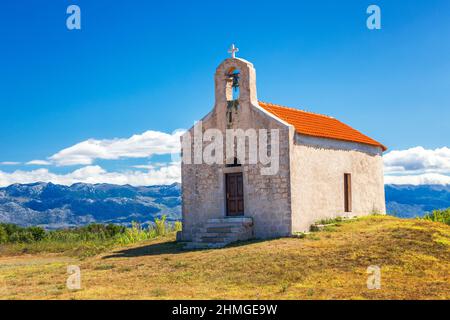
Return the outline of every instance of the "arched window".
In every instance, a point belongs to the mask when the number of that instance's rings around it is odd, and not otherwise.
[[[240,91],[240,82],[239,84],[240,78],[240,74],[239,70],[234,70],[231,76],[232,78],[232,98],[233,100],[237,100],[239,99]]]
[[[227,101],[237,101],[239,100],[240,90],[240,71],[237,69],[232,69],[227,74],[227,79],[226,86],[227,84],[226,93]]]
[[[240,71],[237,69],[231,69],[226,75],[227,77],[226,86],[227,110],[227,121],[230,126],[233,120],[233,112],[237,111],[239,108],[240,84]]]

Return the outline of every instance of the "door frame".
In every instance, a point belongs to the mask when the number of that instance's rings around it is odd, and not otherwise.
[[[224,175],[224,182],[225,186],[224,190],[225,206],[225,217],[241,217],[245,216],[245,200],[244,179],[244,175],[242,171],[241,170],[237,171],[238,170],[234,171],[230,172],[225,172]],[[236,215],[231,215],[229,214],[228,203],[228,199],[227,195],[228,191],[228,176],[230,175],[241,175],[242,179],[242,193],[243,211],[240,213]]]

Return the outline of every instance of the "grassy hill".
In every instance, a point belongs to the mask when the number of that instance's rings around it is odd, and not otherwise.
[[[99,255],[82,259],[72,255],[56,254],[11,255],[6,253],[0,254],[0,298],[13,299],[29,298],[34,299],[450,299],[450,226],[441,223],[419,220],[404,220],[387,216],[372,216],[339,224],[322,231],[312,233],[302,238],[288,238],[244,243],[217,250],[183,251],[180,244],[174,243],[174,235],[126,247],[117,248]],[[68,265],[80,265],[83,289],[71,292],[65,287]],[[367,268],[371,265],[381,266],[381,290],[367,290]]]

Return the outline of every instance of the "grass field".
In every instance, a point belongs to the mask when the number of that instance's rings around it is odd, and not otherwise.
[[[13,255],[4,250],[0,257],[0,298],[5,299],[450,299],[450,226],[441,223],[421,220],[402,220],[387,216],[372,216],[353,221],[340,223],[323,231],[312,233],[303,238],[285,238],[267,241],[256,241],[244,243],[217,250],[183,251],[181,245],[176,243],[173,235],[124,247],[113,249],[95,256],[80,258],[75,255],[42,253]],[[78,265],[81,270],[81,290],[71,291],[66,288],[67,265]],[[381,268],[381,289],[367,289],[367,267],[375,264]]]

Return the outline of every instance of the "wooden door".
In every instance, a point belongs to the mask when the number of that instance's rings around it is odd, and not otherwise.
[[[226,198],[227,216],[240,216],[244,215],[244,207],[243,184],[243,173],[231,173],[226,175]]]

